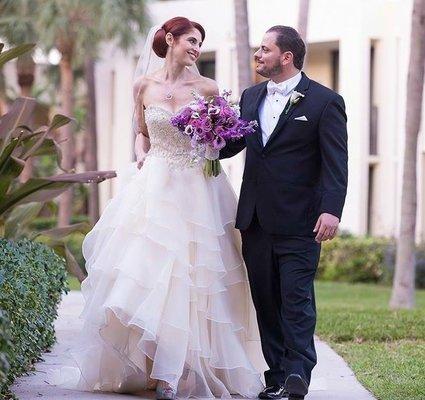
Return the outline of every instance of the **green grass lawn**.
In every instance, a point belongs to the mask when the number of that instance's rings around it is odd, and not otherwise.
[[[411,311],[389,311],[388,304],[391,288],[361,284],[356,285],[330,282],[316,282],[316,293],[318,312],[317,334],[328,343],[347,361],[359,380],[380,400],[398,400],[405,399],[414,400],[425,399],[425,291],[417,291],[417,308]]]

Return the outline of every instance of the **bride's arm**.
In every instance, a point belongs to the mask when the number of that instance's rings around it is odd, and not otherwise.
[[[133,89],[133,94],[135,106],[135,121],[137,130],[136,134],[135,145],[135,150],[137,165],[139,169],[141,168],[148,152],[150,148],[150,143],[148,131],[145,121],[144,114],[143,96],[146,88],[146,82],[143,78],[139,78],[135,83]]]

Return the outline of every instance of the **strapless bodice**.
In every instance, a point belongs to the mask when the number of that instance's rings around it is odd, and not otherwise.
[[[186,168],[194,166],[192,154],[192,148],[190,142],[190,137],[183,134],[175,127],[170,122],[171,118],[176,114],[159,106],[153,105],[148,105],[144,112],[145,116],[145,120],[148,130],[151,146],[147,156],[154,156],[163,158],[168,162],[170,166],[178,168]]]

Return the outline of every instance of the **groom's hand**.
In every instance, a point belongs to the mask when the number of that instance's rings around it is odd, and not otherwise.
[[[339,219],[335,216],[331,214],[327,213],[322,213],[319,217],[315,226],[313,232],[317,233],[315,238],[316,242],[320,243],[320,242],[328,240],[332,240],[335,236],[337,232],[339,223]]]

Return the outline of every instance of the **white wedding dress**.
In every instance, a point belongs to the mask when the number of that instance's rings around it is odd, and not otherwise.
[[[224,172],[216,178],[204,178],[201,164],[192,165],[190,140],[169,123],[173,113],[158,106],[148,106],[145,115],[151,146],[142,168],[133,171],[117,195],[110,201],[98,222],[84,240],[83,253],[87,263],[88,277],[82,284],[85,306],[83,312],[82,346],[73,352],[79,371],[77,389],[97,391],[135,392],[148,388],[154,388],[156,380],[164,380],[177,387],[178,398],[195,397],[199,398],[228,397],[232,394],[255,398],[262,389],[259,372],[254,369],[248,348],[249,340],[258,340],[255,351],[260,351],[259,338],[244,264],[241,257],[239,232],[234,228],[237,199]]]

